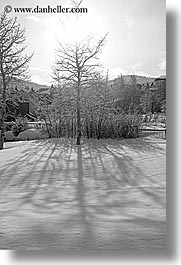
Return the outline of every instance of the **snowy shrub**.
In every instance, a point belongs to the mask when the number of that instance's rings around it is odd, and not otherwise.
[[[27,129],[27,130],[20,133],[19,134],[17,138],[17,139],[22,140],[34,140],[47,138],[47,135],[45,134],[41,134],[41,132],[39,130],[35,129]]]
[[[21,131],[17,124],[13,124],[13,126],[11,128],[12,133],[16,136],[18,136],[18,135],[20,132]]]
[[[6,132],[5,133],[5,141],[12,141],[16,139],[16,138],[12,131],[8,131]]]
[[[123,138],[135,138],[139,136],[139,129],[141,126],[140,120],[139,119],[137,115],[124,115],[126,116],[122,116],[121,123],[121,133]]]
[[[95,112],[93,116],[89,115],[85,115],[82,119],[81,124],[81,132],[83,137],[90,138],[95,138],[99,139],[106,138],[118,139],[123,138],[134,138],[139,137],[139,128],[141,127],[142,119],[137,115],[125,114],[103,113]],[[49,133],[51,133],[51,137],[59,138],[60,137],[76,137],[76,127],[77,125],[75,117],[74,119],[62,119],[60,124],[55,124],[52,120],[52,125],[49,129]]]
[[[87,86],[83,86],[81,90],[80,104],[78,104],[76,91],[75,87],[64,84],[60,90],[55,88],[52,92],[52,97],[38,99],[41,116],[45,123],[47,132],[50,138],[55,137],[55,138],[66,137],[78,137],[80,129],[81,131],[81,136],[88,138],[95,138],[99,139],[104,138],[112,138],[116,139],[125,138],[134,138],[139,136],[139,130],[142,121],[141,114],[142,107],[140,104],[140,91],[134,87],[129,89],[126,87],[129,91],[125,91],[126,99],[124,98],[120,88],[117,92],[102,79],[100,79],[91,83]],[[80,115],[80,123],[77,127],[77,120]]]
[[[11,129],[15,136],[18,136],[19,133],[25,131],[27,128],[28,130],[28,122],[26,118],[24,118],[18,117],[16,120],[16,121],[12,127]]]
[[[106,138],[117,138],[115,139],[124,138],[135,138],[139,136],[139,129],[141,125],[140,118],[136,115],[120,114],[116,115],[114,114],[110,114],[109,116],[105,115],[100,118],[98,115],[98,117],[94,116],[94,118],[91,122],[86,120],[82,127],[83,131],[83,135],[88,138],[99,138],[97,139]]]

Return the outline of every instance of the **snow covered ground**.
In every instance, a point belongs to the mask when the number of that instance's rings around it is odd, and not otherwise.
[[[50,247],[64,249],[69,248],[84,249],[158,249],[165,248],[166,242],[166,141],[162,139],[141,138],[125,140],[83,140],[81,146],[77,147],[73,139],[49,139],[30,141],[9,142],[5,143],[5,149],[0,151],[0,249],[38,249]]]

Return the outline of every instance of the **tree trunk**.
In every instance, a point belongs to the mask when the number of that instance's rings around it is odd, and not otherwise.
[[[4,139],[5,127],[4,118],[5,120],[6,104],[6,83],[4,77],[5,76],[2,76],[2,80],[3,92],[3,99],[2,101],[3,103],[1,117],[1,124],[0,139],[0,150],[3,149],[4,145]]]
[[[81,135],[81,124],[80,109],[80,83],[78,80],[77,93],[77,145],[80,145]]]

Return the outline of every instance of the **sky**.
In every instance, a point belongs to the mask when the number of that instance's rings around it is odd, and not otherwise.
[[[55,50],[58,46],[58,41],[62,42],[73,42],[76,40],[80,41],[86,36],[90,34],[97,40],[108,33],[106,43],[100,55],[100,60],[105,72],[108,70],[111,79],[121,74],[133,74],[151,76],[155,77],[166,74],[166,0],[160,0],[84,0],[80,6],[87,8],[88,12],[81,15],[77,20],[75,14],[51,13],[16,13],[13,11],[7,15],[10,17],[17,16],[18,20],[22,27],[26,29],[26,33],[27,53],[34,53],[30,66],[31,80],[36,83],[50,85],[52,81],[51,74],[51,67],[56,59]],[[27,1],[19,0],[0,0],[0,10],[3,11],[6,5],[10,5],[14,8],[21,7],[29,7],[33,8],[37,6],[42,7],[61,5],[63,7],[71,7],[71,0],[31,0]]]

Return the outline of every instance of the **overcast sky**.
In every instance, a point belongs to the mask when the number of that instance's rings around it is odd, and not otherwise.
[[[57,40],[62,41],[72,41],[76,38],[80,39],[90,33],[98,39],[108,32],[107,41],[101,55],[101,61],[104,66],[104,69],[108,69],[110,77],[115,77],[121,73],[126,74],[134,74],[152,76],[158,76],[166,74],[166,13],[165,0],[84,0],[81,6],[88,8],[88,13],[82,14],[79,20],[79,32],[76,32],[75,21],[75,16],[72,14],[57,14],[51,13],[47,14],[23,13],[18,14],[13,11],[7,16],[17,16],[22,26],[26,28],[26,36],[28,47],[28,52],[35,52],[30,65],[31,77],[32,81],[42,84],[51,84],[51,66],[55,59],[55,49],[57,46]],[[44,7],[50,6],[55,7],[60,4],[63,7],[71,7],[71,0],[30,0],[26,1],[20,0],[0,0],[0,8],[2,12],[6,5],[10,5],[14,8],[15,7]]]

